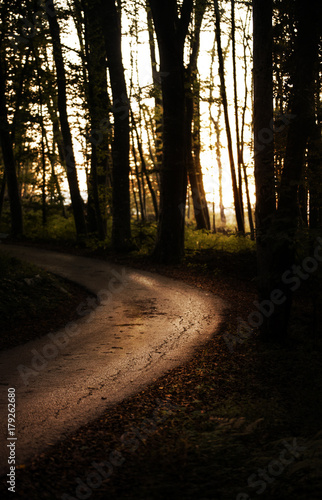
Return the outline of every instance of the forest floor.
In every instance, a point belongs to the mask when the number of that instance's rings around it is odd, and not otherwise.
[[[256,298],[254,253],[234,253],[204,251],[188,255],[181,266],[159,266],[140,256],[124,257],[108,255],[115,262],[163,274],[214,293],[230,304],[218,335],[201,347],[190,361],[164,375],[140,393],[107,410],[100,418],[88,424],[17,471],[17,498],[48,499],[136,499],[246,500],[251,498],[298,499],[320,499],[322,490],[322,390],[322,371],[321,342],[312,322],[312,301],[309,282],[304,283],[296,297],[289,345],[283,348],[261,344],[256,331],[233,346],[227,340],[227,333],[236,336],[240,319],[246,322],[248,315],[256,309],[253,303]],[[42,335],[48,326],[48,317],[40,313],[34,323],[33,335]],[[71,303],[59,317],[70,322],[70,311],[74,307]],[[9,333],[15,338],[22,323],[20,317]],[[92,252],[91,256],[103,257],[102,252]],[[56,329],[55,319],[51,316],[51,327]],[[76,302],[83,300],[80,290]],[[77,254],[89,253],[77,248]]]

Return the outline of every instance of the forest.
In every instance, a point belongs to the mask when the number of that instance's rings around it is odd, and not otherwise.
[[[262,498],[308,498],[321,498],[321,474],[317,472],[322,460],[319,421],[322,413],[321,390],[322,210],[322,100],[321,77],[322,45],[322,3],[318,0],[90,0],[2,0],[0,6],[0,250],[11,244],[31,246],[101,259],[166,275],[221,296],[230,305],[218,340],[172,376],[164,379],[143,396],[111,411],[103,426],[112,435],[108,420],[115,424],[123,411],[127,423],[146,415],[159,388],[167,387],[181,409],[152,439],[150,449],[146,444],[112,485],[109,498],[179,498],[178,489],[186,491],[184,498],[235,498],[241,500],[252,498],[237,486],[244,483],[251,471],[277,457],[276,446],[294,435],[306,442],[303,461],[294,463],[277,485],[281,472],[257,482],[248,479],[247,493],[257,484]],[[17,277],[9,261],[0,257],[1,301],[9,297],[6,323],[22,343],[21,322],[27,320],[28,337],[38,316],[14,318],[20,298],[9,286]],[[164,460],[160,475],[167,481],[173,464],[181,471],[169,490],[160,478],[155,482],[158,453]],[[150,489],[138,481],[134,460],[149,463]],[[207,458],[223,468],[223,476],[209,479],[214,470],[207,470]],[[56,475],[68,447],[64,444],[53,459]],[[128,497],[125,474],[129,474],[136,493]],[[30,466],[41,484],[37,470],[44,470],[45,461]],[[74,439],[84,446],[90,437],[84,432]],[[69,290],[75,297],[71,309],[80,302],[79,291]],[[60,310],[61,322],[67,321],[67,305]],[[35,496],[33,487],[22,470],[22,479]],[[220,415],[214,417],[213,391]],[[244,459],[248,445],[254,446],[250,458]],[[174,433],[181,426],[184,430],[181,441]],[[95,498],[106,498],[105,491],[98,489]],[[188,380],[193,381],[194,393],[189,395]],[[218,426],[210,437],[210,420]],[[57,498],[52,492],[35,498]],[[5,338],[4,348],[17,345]],[[235,478],[234,486],[228,485],[227,475]],[[85,465],[79,457],[77,468]],[[29,301],[25,313],[33,309]]]

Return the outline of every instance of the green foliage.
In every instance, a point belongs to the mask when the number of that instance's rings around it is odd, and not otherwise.
[[[26,237],[32,240],[48,240],[66,242],[75,242],[75,223],[72,215],[70,214],[65,218],[55,211],[55,212],[48,214],[47,225],[42,225],[42,217],[41,210],[32,210],[27,212],[25,218],[25,233]]]
[[[202,230],[197,230],[187,227],[185,234],[185,247],[187,253],[192,254],[206,250],[218,250],[222,252],[233,253],[253,251],[255,250],[255,242],[249,238],[236,235],[236,234],[227,235],[219,233],[211,233],[210,231]]]
[[[138,248],[137,253],[139,255],[149,255],[153,250],[155,242],[157,231],[157,226],[156,222],[148,223],[144,224],[136,222],[132,224],[132,233],[133,241],[137,248]]]

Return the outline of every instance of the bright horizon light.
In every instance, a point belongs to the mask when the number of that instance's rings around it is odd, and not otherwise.
[[[214,31],[210,28],[202,30],[198,65],[201,82],[201,101],[200,105],[201,119],[201,151],[200,156],[207,201],[211,204],[215,201],[216,213],[219,209],[219,190],[218,169],[214,147],[215,143],[215,135],[212,136],[213,145],[209,144],[209,105],[206,101],[209,97],[209,89],[202,89],[203,82],[209,81],[210,75],[211,51],[214,38]],[[124,34],[129,28],[129,22],[124,11],[123,13],[122,24],[123,29],[122,48],[123,61],[126,79],[129,89],[131,60],[131,48],[134,56],[138,57],[139,83],[134,73],[134,86],[138,86],[143,90],[152,84],[152,76],[148,35],[144,8],[139,20],[138,47],[134,38],[130,44]],[[233,209],[233,196],[225,127],[222,113],[220,125],[222,130],[221,137],[222,149],[221,149],[223,173],[222,183],[223,191],[223,203],[226,209]],[[87,198],[86,175],[83,156],[81,152],[82,147],[80,141],[74,138],[75,154],[78,165],[78,177],[82,197]],[[227,91],[229,106],[229,113],[234,151],[234,155],[236,159],[235,132],[235,125],[233,105],[233,90],[232,77],[226,79]],[[62,33],[62,42],[71,49],[79,50],[79,40],[72,20],[69,33]],[[217,99],[219,91],[218,61],[216,56],[213,68],[215,86],[214,95]],[[243,68],[241,63],[237,68],[239,91],[239,97],[244,95]],[[255,192],[253,174],[248,167],[250,197],[253,205],[255,202]],[[225,64],[226,73],[232,74],[231,55],[229,51]],[[245,146],[245,162],[247,166],[252,166],[251,152]],[[69,198],[67,178],[64,183],[64,194]],[[68,58],[80,61],[75,52],[71,52]],[[245,142],[249,142],[249,131],[245,128]],[[217,114],[217,105],[213,105],[213,116]],[[223,33],[223,47],[228,42]],[[246,122],[250,122],[251,118],[248,111]],[[251,81],[247,82],[250,90]],[[134,110],[137,104],[133,101]],[[240,54],[237,53],[237,61]]]

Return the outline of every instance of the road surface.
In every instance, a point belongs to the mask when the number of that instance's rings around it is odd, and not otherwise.
[[[1,245],[0,250],[24,260],[31,262],[51,272],[69,279],[83,286],[96,295],[97,299],[91,296],[78,307],[79,320],[68,324],[64,329],[12,349],[0,353],[1,420],[0,425],[2,447],[0,463],[0,475],[8,472],[7,458],[9,447],[4,446],[8,441],[7,417],[8,409],[8,388],[15,389],[16,400],[15,431],[15,448],[17,464],[24,464],[51,445],[64,438],[71,432],[103,413],[105,408],[137,392],[170,369],[181,364],[191,356],[196,348],[212,337],[220,324],[225,306],[222,300],[211,294],[159,275],[111,264],[104,261],[20,246]]]

